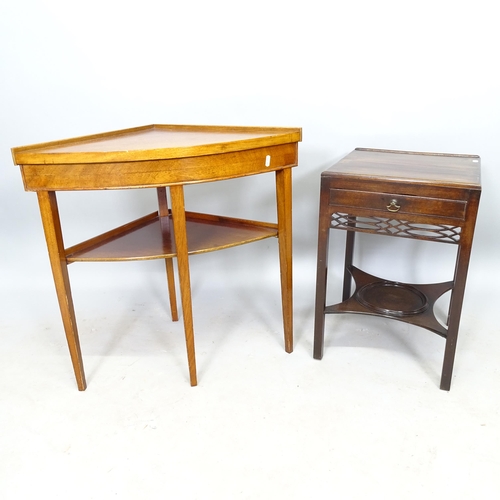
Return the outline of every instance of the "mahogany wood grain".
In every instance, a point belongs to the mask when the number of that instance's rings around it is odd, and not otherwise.
[[[426,185],[439,187],[446,186],[464,188],[468,187],[473,188],[480,184],[480,158],[476,155],[470,155],[401,151],[361,148],[357,148],[335,165],[332,169],[325,172],[326,176],[330,172],[335,175],[347,174],[351,179],[360,178],[364,180],[368,177],[384,182],[389,181],[416,182]]]
[[[316,301],[315,314],[314,357],[320,360],[323,356],[325,313],[359,313],[395,319],[428,329],[446,339],[440,386],[444,390],[450,390],[461,313],[481,189],[480,176],[480,158],[475,155],[464,155],[367,149],[358,148],[323,173],[321,179],[318,243]],[[411,284],[392,282],[367,274],[352,266],[355,232],[361,232],[418,239],[458,245],[454,276],[452,281],[430,284]],[[340,304],[326,305],[329,237],[331,229],[342,229],[347,231],[342,300]],[[451,289],[447,327],[442,326],[434,316],[433,306],[438,297]],[[352,277],[357,288],[352,293]]]

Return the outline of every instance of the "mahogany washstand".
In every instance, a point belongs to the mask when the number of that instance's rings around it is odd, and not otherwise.
[[[443,391],[450,389],[460,319],[481,189],[480,178],[480,160],[478,156],[367,149],[357,148],[321,175],[314,345],[314,358],[319,359],[323,357],[325,314],[356,313],[395,319],[428,329],[446,340],[440,387]],[[456,265],[453,280],[442,283],[416,284],[393,282],[366,273],[352,265],[355,233],[360,232],[418,239],[457,245]],[[346,238],[342,303],[326,305],[326,296],[329,238],[331,229],[346,230]],[[443,325],[435,318],[434,305],[437,299],[451,289],[447,323]],[[353,279],[355,286],[351,294],[351,288]]]

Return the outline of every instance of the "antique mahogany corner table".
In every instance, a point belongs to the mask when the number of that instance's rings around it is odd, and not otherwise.
[[[85,390],[86,383],[67,266],[74,262],[165,259],[172,320],[178,319],[172,258],[177,257],[180,290],[191,386],[197,385],[189,264],[188,255],[217,250],[273,237],[278,237],[281,283],[285,351],[293,351],[292,271],[292,194],[291,167],[298,165],[298,144],[301,140],[301,128],[237,127],[174,125],[151,125],[141,127],[35,145],[12,148],[14,163],[20,166],[25,189],[37,192],[39,204],[57,295],[78,389]],[[124,189],[131,188],[156,188],[159,210],[67,249],[64,244],[56,196],[56,191]],[[275,171],[277,223],[272,223],[187,212],[184,203],[184,184],[209,182],[271,172]],[[170,209],[167,200],[167,187],[170,192]]]
[[[446,342],[440,387],[443,391],[450,389],[460,318],[481,190],[480,179],[480,158],[476,156],[367,149],[357,148],[321,175],[314,345],[314,358],[321,359],[323,355],[325,314],[356,313],[395,319],[425,328],[444,338]],[[429,284],[413,284],[390,281],[367,274],[353,265],[355,232],[360,232],[419,239],[456,245],[457,252],[454,276],[451,281]],[[346,236],[342,302],[334,305],[326,305],[326,297],[329,238],[331,229],[346,230]],[[436,299],[451,290],[446,326],[440,323],[433,312]]]

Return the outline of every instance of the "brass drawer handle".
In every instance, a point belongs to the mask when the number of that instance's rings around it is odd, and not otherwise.
[[[397,204],[397,200],[396,199],[392,199],[390,202],[390,204],[386,207],[388,211],[393,212],[397,212],[400,210],[401,206]]]

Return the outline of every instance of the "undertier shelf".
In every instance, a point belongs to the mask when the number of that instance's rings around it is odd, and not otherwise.
[[[86,241],[66,249],[65,253],[68,262],[142,260],[175,257],[176,253],[172,216],[161,217],[155,212]],[[189,254],[201,253],[223,249],[277,236],[279,228],[276,224],[189,212],[186,212],[186,226]]]
[[[364,272],[353,266],[349,266],[348,270],[353,278],[356,286],[355,290],[351,297],[343,302],[325,307],[325,313],[354,313],[371,315],[396,319],[425,328],[445,338],[448,330],[436,319],[434,312],[434,304],[442,295],[453,288],[453,281],[430,284],[412,284],[396,282],[382,279]]]

